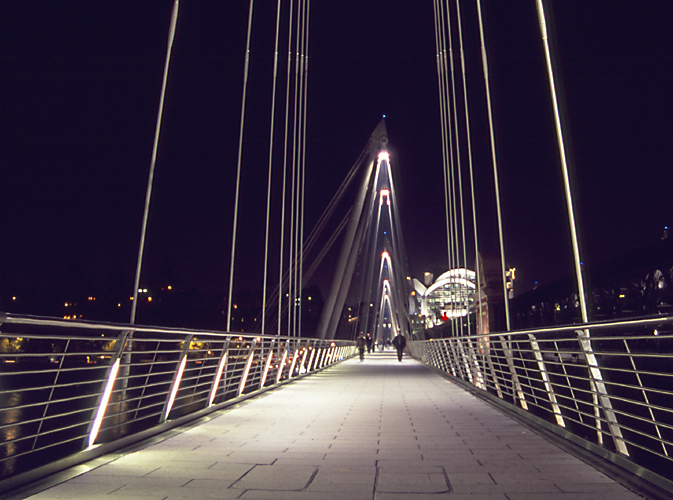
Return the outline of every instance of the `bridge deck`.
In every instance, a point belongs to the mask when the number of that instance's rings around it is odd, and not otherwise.
[[[85,498],[89,500],[124,498],[143,500],[210,498],[338,500],[367,499],[382,500],[435,499],[439,498],[483,500],[564,499],[636,499],[640,496],[506,416],[479,399],[407,357],[400,364],[390,351],[368,355],[364,363],[354,359],[226,410],[201,425],[182,429],[140,445],[127,454],[108,456],[63,474],[48,488],[28,498],[43,500]]]

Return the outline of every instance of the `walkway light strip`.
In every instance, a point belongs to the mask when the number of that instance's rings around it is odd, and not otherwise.
[[[208,406],[212,406],[214,400],[218,390],[222,374],[226,366],[228,358],[228,346],[226,351],[220,360],[213,385],[211,389]]]
[[[272,346],[269,350],[269,351],[262,376],[260,384],[260,388],[264,387],[273,358],[273,350]]]
[[[310,371],[311,371],[311,367],[314,357],[316,353],[316,349],[312,348],[309,348],[311,349],[311,353],[307,367],[307,372]]]
[[[276,384],[280,381],[285,364],[288,352],[286,348],[283,353],[283,355],[280,364],[279,364],[276,376]]]
[[[292,378],[292,377],[298,356],[298,347],[294,352],[293,357],[288,376],[288,378]]]
[[[187,360],[187,354],[184,354],[180,364],[176,378],[173,385],[163,418],[165,421],[169,415],[173,405],[179,388],[186,364]]]
[[[305,363],[308,353],[308,348],[304,348],[301,363],[299,369],[299,373],[301,374],[306,373]]]
[[[88,446],[90,447],[94,444],[105,414],[105,411],[119,370],[121,358],[117,358],[111,369],[108,377],[103,395],[100,402],[88,440]]]
[[[255,339],[252,343],[249,350],[248,357],[243,374],[242,375],[238,390],[238,394],[239,396],[243,393],[247,379],[254,357],[255,350],[257,339]]]

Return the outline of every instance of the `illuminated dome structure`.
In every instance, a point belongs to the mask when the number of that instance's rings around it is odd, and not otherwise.
[[[420,305],[420,313],[425,319],[425,328],[431,328],[448,320],[466,316],[475,311],[475,283],[476,277],[475,272],[464,268],[450,269],[441,275],[427,288],[417,280],[414,280],[414,286]]]

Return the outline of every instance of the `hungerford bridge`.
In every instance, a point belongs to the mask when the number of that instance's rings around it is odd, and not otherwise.
[[[343,233],[342,249],[317,333],[310,338],[289,325],[290,334],[247,334],[136,325],[134,315],[127,325],[2,314],[0,338],[0,494],[9,499],[104,498],[164,499],[207,498],[279,499],[413,499],[436,498],[514,499],[673,498],[672,317],[615,322],[589,323],[533,330],[511,330],[491,331],[478,267],[472,275],[459,265],[443,277],[445,298],[452,305],[440,312],[454,326],[451,337],[431,340],[414,314],[431,314],[417,297],[432,290],[416,286],[407,277],[384,122],[377,127],[357,163],[361,181]],[[347,303],[369,304],[347,320],[353,333],[371,332],[376,339],[404,334],[409,340],[401,363],[389,348],[377,347],[360,362],[354,340],[334,338]],[[449,102],[442,100],[443,117],[449,118]],[[285,313],[291,326],[295,315]],[[503,269],[503,296],[507,295]]]

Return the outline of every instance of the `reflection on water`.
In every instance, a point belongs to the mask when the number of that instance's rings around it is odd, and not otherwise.
[[[14,393],[10,395],[4,394],[0,398],[0,408],[4,409],[0,414],[0,439],[3,444],[0,448],[0,459],[5,459],[13,456],[17,453],[18,449],[16,441],[21,435],[21,427],[17,425],[11,425],[20,422],[21,418],[21,410],[15,407],[20,406],[22,397],[20,393]],[[15,459],[11,458],[0,461],[0,478],[13,474]]]

